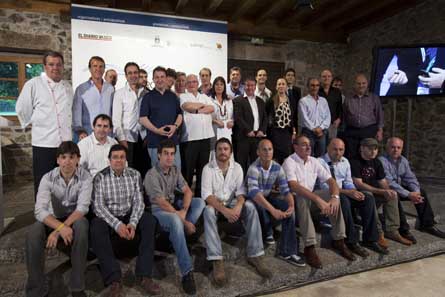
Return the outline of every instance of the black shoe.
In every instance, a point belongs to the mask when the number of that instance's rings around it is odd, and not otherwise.
[[[437,237],[445,239],[445,232],[444,232],[437,227],[437,226],[434,225],[429,227],[423,228],[420,230],[423,232],[428,233]]]
[[[196,293],[196,287],[193,275],[193,274],[190,270],[190,272],[183,276],[182,279],[182,286],[185,293],[189,295],[195,295]]]
[[[389,254],[389,251],[386,249],[382,247],[376,242],[363,242],[362,245],[363,246],[371,250],[380,254],[386,255]]]
[[[361,246],[357,243],[353,243],[355,244],[349,244],[347,245],[350,250],[354,253],[358,255],[363,258],[365,258],[369,256],[369,253]]]
[[[72,294],[72,297],[87,297],[86,293],[83,291],[76,291],[78,292],[74,292],[70,293]]]
[[[416,244],[417,242],[416,238],[414,237],[412,233],[409,232],[411,231],[407,231],[399,234],[406,239],[407,239],[413,243],[411,244]]]

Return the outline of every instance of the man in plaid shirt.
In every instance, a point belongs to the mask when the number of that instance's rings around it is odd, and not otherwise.
[[[121,296],[122,287],[120,266],[114,255],[111,239],[113,237],[123,240],[131,241],[135,239],[135,233],[139,234],[139,250],[135,272],[136,276],[141,278],[141,287],[149,294],[155,295],[160,293],[160,288],[152,279],[155,221],[152,215],[144,210],[141,178],[139,172],[131,168],[126,167],[126,147],[116,144],[111,147],[109,154],[110,166],[97,173],[94,179],[93,209],[96,216],[92,219],[90,229],[93,249],[99,261],[101,273],[106,286],[110,286],[110,296]]]

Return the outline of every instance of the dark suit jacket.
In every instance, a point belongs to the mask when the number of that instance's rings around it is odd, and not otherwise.
[[[292,93],[291,91],[289,95],[288,93],[289,101],[293,113],[292,117],[293,123],[297,128],[298,124],[298,103],[301,97],[301,90],[299,87],[293,86],[292,89]]]
[[[234,133],[235,137],[238,141],[244,139],[249,132],[253,131],[254,119],[253,112],[247,97],[239,96],[234,99]],[[265,102],[260,98],[256,96],[256,102],[258,107],[259,117],[259,130],[266,134],[267,128],[267,116],[265,108]]]

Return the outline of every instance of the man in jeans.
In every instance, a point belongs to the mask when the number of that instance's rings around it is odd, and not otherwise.
[[[182,287],[187,294],[196,294],[196,288],[194,278],[192,273],[193,269],[192,259],[187,247],[185,235],[190,235],[196,232],[195,225],[202,213],[206,203],[200,198],[192,198],[192,192],[183,177],[180,171],[174,164],[176,149],[176,144],[172,139],[161,140],[157,150],[159,162],[148,172],[144,180],[144,187],[152,205],[152,213],[157,219],[161,229],[169,233],[169,239],[172,244],[176,254],[182,278]],[[175,197],[175,189],[179,189],[183,194],[183,198]]]
[[[204,167],[201,193],[207,205],[204,211],[204,217],[205,237],[207,249],[207,260],[212,261],[213,265],[213,274],[214,280],[218,286],[223,285],[226,281],[224,269],[221,242],[218,232],[217,220],[220,215],[227,219],[230,224],[242,220],[246,229],[247,237],[247,251],[248,263],[255,267],[259,274],[266,278],[271,278],[271,272],[267,269],[263,259],[264,252],[261,233],[261,228],[258,217],[258,214],[252,201],[245,201],[245,189],[243,183],[244,180],[242,168],[238,163],[231,161],[232,145],[227,138],[221,138],[216,142],[215,147],[216,160],[213,160]]]
[[[94,179],[94,192],[93,209],[96,216],[92,220],[90,229],[93,249],[98,259],[103,280],[106,286],[110,286],[110,297],[122,297],[121,271],[119,263],[114,254],[111,238],[113,237],[123,242],[134,241],[136,233],[139,235],[138,254],[135,271],[135,275],[141,279],[141,286],[147,294],[155,295],[160,293],[160,287],[152,279],[152,273],[154,249],[154,241],[155,221],[152,215],[144,210],[143,194],[141,187],[141,178],[139,172],[126,166],[126,148],[119,144],[111,146],[109,154],[110,165],[98,173]]]
[[[71,259],[72,269],[70,281],[70,288],[73,297],[87,296],[84,292],[85,286],[85,272],[88,244],[88,221],[84,216],[88,211],[90,203],[92,187],[92,180],[89,172],[78,166],[80,155],[78,146],[69,140],[61,143],[57,150],[57,162],[59,166],[44,175],[42,179],[38,190],[34,213],[37,220],[31,227],[26,238],[26,261],[28,273],[28,279],[26,287],[26,296],[35,297],[47,296],[49,290],[45,285],[44,263],[45,255],[45,248],[66,247],[71,249]]]
[[[270,140],[264,139],[258,144],[257,154],[259,157],[249,168],[247,172],[247,182],[248,198],[254,201],[258,211],[263,233],[267,242],[274,243],[271,216],[282,224],[282,232],[279,246],[278,257],[293,265],[300,266],[305,266],[304,262],[297,254],[297,242],[295,226],[295,219],[294,202],[293,197],[289,190],[285,172],[277,162],[273,161],[273,146]],[[276,193],[275,188],[279,188],[279,193]]]

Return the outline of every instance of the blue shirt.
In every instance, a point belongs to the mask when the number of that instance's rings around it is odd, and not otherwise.
[[[415,175],[411,169],[408,161],[405,157],[401,156],[398,160],[393,160],[386,154],[379,157],[379,159],[383,165],[385,173],[386,178],[389,184],[391,189],[395,190],[397,193],[403,197],[408,197],[410,192],[420,192],[420,185]]]
[[[298,112],[299,126],[307,129],[312,130],[318,127],[324,130],[329,128],[331,121],[331,115],[328,103],[326,99],[319,96],[317,101],[315,98],[310,95],[307,95],[299,100],[298,107]]]
[[[276,162],[272,160],[271,166],[268,170],[267,176],[265,176],[264,171],[261,164],[259,157],[255,162],[251,164],[247,172],[247,184],[248,198],[253,199],[259,191],[267,199],[274,185],[278,184],[281,196],[281,198],[285,198],[290,191],[289,189],[286,175],[282,167]]]
[[[330,170],[330,164],[332,164],[334,171],[335,179],[339,188],[347,190],[355,189],[352,178],[351,173],[351,169],[349,161],[345,157],[341,157],[340,161],[336,163],[332,163],[332,162],[327,152],[326,154],[318,158],[322,166],[332,173]],[[329,189],[329,185],[325,182],[320,185],[321,189]]]
[[[233,99],[238,96],[240,96],[244,94],[244,85],[240,83],[238,89],[234,90],[233,90],[230,82],[229,82],[226,87],[226,92],[229,99]]]
[[[154,126],[158,128],[167,125],[174,125],[178,115],[182,115],[182,111],[180,107],[180,102],[176,95],[168,89],[162,95],[157,89],[153,89],[144,96],[142,100],[140,112],[140,117],[147,117]],[[166,139],[168,137],[159,135],[149,130],[147,134],[148,143],[148,147],[152,148],[156,148],[161,140]],[[175,142],[176,146],[179,142],[177,132],[170,138]]]
[[[114,91],[114,87],[105,81],[103,83],[101,93],[97,88],[91,79],[77,86],[74,96],[73,107],[73,128],[75,132],[84,131],[89,135],[92,131],[93,122],[95,117],[100,114],[105,114],[111,117],[112,115],[112,107]]]

